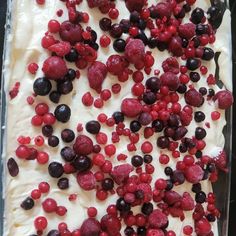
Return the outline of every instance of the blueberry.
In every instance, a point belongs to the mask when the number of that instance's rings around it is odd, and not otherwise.
[[[112,21],[108,18],[104,18],[106,17],[102,18],[99,22],[99,25],[102,30],[105,31],[109,31],[111,28]]]
[[[116,207],[119,211],[124,212],[129,212],[131,208],[130,204],[125,202],[126,201],[122,198],[119,198],[116,203]]]
[[[73,161],[73,163],[72,163],[76,170],[80,171],[80,172],[89,170],[92,164],[91,159],[89,157],[85,156],[77,156]]]
[[[68,54],[66,56],[65,54],[65,59],[70,62],[75,62],[78,58],[78,54],[76,50],[77,49],[72,48]]]
[[[191,16],[191,20],[194,24],[198,24],[201,23],[202,20],[204,16],[204,11],[200,8],[196,7],[198,8],[195,8],[192,12]]]
[[[60,178],[57,183],[58,188],[64,190],[69,188],[69,182],[68,178]]]
[[[114,119],[116,124],[117,124],[124,121],[124,114],[121,112],[114,112],[112,116]]]
[[[61,134],[61,138],[64,142],[68,143],[73,141],[75,138],[75,134],[73,130],[69,129],[65,129],[63,130],[62,130]]]
[[[100,130],[101,126],[99,122],[95,120],[93,120],[88,122],[87,122],[85,127],[87,132],[91,133],[92,134],[98,134]]]
[[[138,167],[142,165],[143,163],[143,158],[142,157],[138,155],[134,155],[131,160],[131,162],[134,167]]]
[[[59,142],[59,138],[56,136],[53,135],[49,137],[48,140],[48,145],[52,147],[54,147],[58,146]]]
[[[25,210],[29,210],[33,208],[34,206],[34,200],[32,198],[28,197],[21,203],[21,208],[23,208]]]
[[[208,61],[212,60],[213,59],[215,54],[214,53],[214,52],[211,48],[205,47],[203,51],[203,54],[202,59]]]
[[[107,191],[110,190],[112,190],[114,186],[114,181],[110,178],[105,178],[102,182],[102,188]]]
[[[206,136],[206,132],[204,128],[198,127],[197,127],[195,131],[195,136],[197,140],[200,140],[205,138]]]
[[[146,84],[145,82],[146,87],[154,93],[158,92],[158,91],[160,88],[161,84],[160,79],[159,79],[156,77],[149,77],[151,78],[147,79]]]
[[[66,147],[62,148],[60,152],[61,156],[65,161],[69,162],[73,161],[76,155],[73,149],[69,147]]]
[[[51,83],[47,78],[41,77],[43,78],[38,78],[34,81],[33,88],[35,94],[37,95],[44,96],[48,94],[49,94],[50,91],[52,87]]]
[[[120,52],[124,52],[125,50],[126,43],[125,40],[121,39],[116,39],[113,43],[113,47],[115,51]]]
[[[186,62],[186,66],[188,69],[193,71],[197,69],[200,65],[200,61],[198,59],[194,58],[188,58]]]
[[[133,132],[138,132],[141,128],[141,124],[137,121],[135,120],[131,122],[130,125],[130,130]]]
[[[155,103],[156,99],[157,101],[156,94],[152,92],[145,92],[143,95],[143,100],[146,104],[150,105],[154,103]]]
[[[149,203],[144,203],[142,206],[141,210],[143,214],[148,215],[149,215],[153,212],[153,208],[154,208],[152,203],[148,202]]]
[[[54,103],[58,103],[60,99],[61,95],[58,91],[52,91],[49,96],[49,99]]]
[[[42,128],[42,134],[46,137],[50,137],[52,135],[53,131],[53,127],[50,125],[44,125]]]
[[[73,90],[73,86],[72,81],[68,80],[64,81],[61,82],[60,80],[57,84],[57,91],[61,94],[68,94]]]
[[[69,120],[71,115],[71,111],[69,107],[70,106],[68,106],[65,104],[60,104],[62,105],[58,105],[55,110],[54,113],[55,116],[57,120],[63,123],[65,123]]]
[[[51,162],[48,167],[48,171],[51,177],[55,178],[59,178],[63,175],[64,171],[63,166],[61,163],[57,162]]]
[[[194,113],[194,118],[196,122],[201,122],[205,120],[205,115],[202,111],[198,111]]]

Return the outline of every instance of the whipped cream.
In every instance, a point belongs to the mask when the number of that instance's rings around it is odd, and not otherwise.
[[[97,219],[100,219],[105,213],[107,205],[115,203],[117,198],[116,194],[109,196],[106,201],[101,202],[96,199],[95,191],[86,192],[80,188],[74,176],[69,174],[70,188],[66,190],[60,190],[57,186],[57,181],[50,177],[47,170],[47,165],[42,166],[34,161],[24,161],[17,159],[21,173],[14,179],[7,174],[4,179],[5,185],[5,227],[4,236],[28,236],[35,233],[33,221],[35,217],[45,215],[48,219],[48,230],[56,229],[59,222],[66,222],[70,230],[78,228],[87,217],[87,208],[94,205],[98,211]],[[35,1],[21,0],[13,0],[12,23],[12,30],[7,42],[7,57],[5,63],[5,90],[7,94],[10,89],[18,80],[21,84],[18,96],[12,100],[7,99],[6,147],[4,153],[5,160],[15,155],[15,150],[17,146],[17,137],[21,135],[35,137],[41,132],[40,128],[32,127],[30,123],[34,108],[26,103],[27,96],[31,94],[34,79],[44,75],[40,69],[34,78],[27,70],[27,65],[32,62],[36,62],[41,69],[44,60],[49,56],[41,46],[41,38],[47,30],[47,24],[50,19],[56,19],[62,22],[67,19],[67,15],[64,3],[58,0],[48,0],[43,6],[37,5]],[[56,123],[55,128],[55,135],[60,136],[60,131],[65,128],[69,128],[75,131],[78,123],[85,123],[96,118],[101,113],[100,109],[85,107],[81,101],[82,95],[89,90],[93,95],[98,96],[89,87],[85,71],[81,71],[81,79],[73,81],[74,89],[70,94],[61,97],[60,103],[65,103],[70,105],[72,113],[70,121],[66,124]],[[225,141],[222,131],[226,123],[224,111],[218,110],[212,101],[204,103],[201,109],[206,115],[205,121],[209,122],[211,128],[206,128],[205,123],[196,124],[194,119],[188,127],[187,137],[193,137],[196,126],[203,126],[208,134],[204,140],[207,144],[204,153],[209,153],[215,149],[223,149]],[[226,10],[222,24],[218,30],[213,48],[215,52],[221,52],[219,59],[220,71],[220,77],[226,88],[232,91],[231,45],[230,18],[230,12]],[[102,111],[110,117],[115,111],[119,111],[122,99],[132,96],[130,89],[133,83],[131,78],[127,82],[123,83],[121,92],[117,95],[112,95],[112,99],[106,102]],[[19,205],[41,181],[48,181],[51,187],[49,194],[42,195],[41,199],[35,201],[35,207],[31,210],[26,212]],[[59,205],[67,207],[67,214],[63,217],[52,214],[45,214],[41,206],[42,201],[48,197],[55,198]],[[158,134],[155,134],[148,140],[154,144],[152,153],[155,170],[153,180],[166,177],[163,166],[159,163],[158,158],[161,153],[166,152],[159,149],[155,145]],[[89,12],[90,18],[89,23],[100,37],[103,33],[98,26],[99,19],[103,16],[97,9],[89,9],[85,0],[79,6],[79,10]],[[192,212],[185,212],[186,219],[182,222],[177,218],[169,217],[169,230],[174,230],[177,236],[183,235],[182,228],[188,224],[193,225]],[[130,153],[126,150],[128,139],[121,137],[121,141],[116,145],[116,154],[123,153],[128,155],[141,154],[140,146],[145,139],[141,135],[136,152]],[[162,52],[154,48],[153,53],[155,64],[151,73],[146,79],[154,75],[154,68],[162,71],[161,64],[169,55],[168,51]],[[49,148],[46,143],[42,149],[48,153],[51,161],[63,162],[60,156],[60,149],[65,145],[61,142],[57,148]],[[107,49],[99,48],[98,60],[105,63],[108,56],[116,53],[111,45]],[[117,8],[120,12],[119,19],[129,17],[129,13],[124,5],[124,1],[117,1]],[[192,194],[191,189],[192,184],[186,183],[173,189],[181,194],[186,191]],[[115,77],[109,74],[103,84],[103,88],[110,88],[112,84],[117,82]],[[56,106],[45,97],[37,97],[36,102],[47,102],[52,113]],[[213,190],[209,181],[202,181],[202,189],[207,193]],[[198,0],[196,4],[205,10],[210,4],[209,0]],[[213,122],[211,118],[211,112],[216,110],[221,113],[221,119]],[[205,76],[201,76],[201,80],[195,85],[196,89],[203,86],[208,87]],[[215,73],[215,64],[213,60],[206,63],[209,73]],[[68,200],[68,196],[75,193],[79,196],[77,200],[72,202]],[[111,135],[112,129],[102,125],[101,131]],[[63,17],[58,18],[55,12],[59,9],[64,9]],[[214,235],[218,236],[217,223],[212,223]],[[175,167],[176,160],[171,159],[168,166]],[[113,166],[120,164],[115,157],[112,157]],[[95,141],[93,136],[84,131],[89,137]],[[220,89],[216,86],[212,86],[216,92]],[[128,126],[130,121],[126,119],[125,125]],[[181,104],[185,104],[184,99],[180,99]],[[108,143],[112,143],[110,135]],[[157,1],[151,0],[150,5]],[[67,66],[73,68],[73,63]],[[125,162],[130,162],[130,157]],[[195,107],[194,111],[200,110]],[[177,160],[182,160],[182,156]]]

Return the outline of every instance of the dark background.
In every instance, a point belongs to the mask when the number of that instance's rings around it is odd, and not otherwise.
[[[236,217],[236,167],[236,145],[234,145],[234,141],[236,138],[236,122],[234,122],[233,133],[233,146],[232,173],[231,194],[230,208],[229,225],[229,235],[227,236],[235,236],[236,234],[236,221],[235,223]],[[0,4],[0,71],[2,67],[2,54],[4,34],[4,27],[6,15],[6,0],[2,0]],[[236,42],[236,0],[231,0],[230,3],[232,14],[232,24],[233,38],[233,42]],[[233,52],[234,72],[234,78],[236,78],[236,43],[234,43],[233,46]],[[236,85],[234,82],[234,95],[236,99]],[[234,111],[234,116],[236,120],[236,104],[235,102]]]

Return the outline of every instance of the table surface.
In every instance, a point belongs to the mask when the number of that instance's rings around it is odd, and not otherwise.
[[[233,150],[232,169],[231,190],[230,212],[229,221],[229,232],[228,236],[235,236],[236,228],[235,222],[236,216],[236,192],[235,187],[236,189],[236,145],[233,145]],[[3,0],[0,5],[0,68],[2,68],[2,58],[1,58],[3,46],[4,30],[5,19],[6,7],[6,2],[8,1]],[[232,26],[236,26],[236,1],[234,0],[230,0],[232,15]],[[234,72],[234,76],[232,77],[236,78],[236,43],[235,43],[233,45],[233,50]],[[233,142],[236,138],[236,122],[234,122],[233,133]],[[235,42],[236,39],[236,29],[232,28],[233,32],[233,41]],[[236,119],[236,104],[235,102],[233,117]],[[234,81],[234,95],[236,99],[236,85]]]

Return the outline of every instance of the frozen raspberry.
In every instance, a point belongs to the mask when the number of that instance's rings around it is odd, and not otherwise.
[[[179,29],[179,34],[182,38],[191,39],[195,34],[195,30],[196,26],[192,23],[185,23],[187,24],[182,24],[180,25],[178,31]]]
[[[86,171],[88,172],[81,172],[77,174],[77,181],[81,188],[87,191],[94,189],[95,189],[96,185],[96,179],[94,175],[91,171]]]
[[[208,235],[211,231],[211,225],[208,221],[207,219],[203,218],[201,219],[195,223],[195,229],[196,233],[200,236],[208,236]]]
[[[175,203],[180,201],[181,199],[181,195],[176,192],[172,190],[168,191],[167,192],[166,190],[165,195],[163,199],[165,203],[166,202],[169,206],[170,205],[176,204]]]
[[[145,235],[150,236],[164,236],[165,235],[163,231],[159,229],[148,229],[147,234]]]
[[[162,212],[161,210],[157,209],[156,209],[149,215],[148,220],[148,222],[151,228],[159,229],[160,228],[167,226],[168,222],[168,220],[167,216],[163,213]]]
[[[166,2],[161,2],[157,4],[156,7],[155,7],[158,14],[158,17],[161,18],[165,17],[169,18],[171,16],[172,12],[172,8],[170,3]]]
[[[42,69],[46,77],[47,77],[54,80],[61,79],[66,75],[68,70],[65,61],[61,58],[56,56],[52,56],[50,57],[44,61]]]
[[[226,171],[227,169],[227,156],[225,151],[223,150],[221,150],[217,155],[213,157],[213,159],[215,163],[216,166],[220,169]]]
[[[161,82],[162,87],[163,86],[167,86],[170,90],[175,91],[178,89],[180,83],[179,80],[180,79],[176,76],[177,75],[171,72],[166,72],[162,74],[160,78]]]
[[[169,214],[170,212],[171,216],[175,217],[179,217],[181,221],[183,221],[185,217],[184,214],[183,210],[181,208],[177,207],[170,207],[169,210]]]
[[[175,74],[178,74],[179,72],[179,64],[176,58],[174,57],[171,57],[167,58],[164,62],[163,60],[162,67],[165,73],[166,72],[171,72]]]
[[[195,107],[199,107],[203,104],[204,100],[204,99],[201,93],[200,93],[196,90],[193,88],[191,89],[190,89],[186,92],[184,97],[187,104]]]
[[[71,42],[69,43],[74,44],[78,42],[82,41],[82,36],[83,30],[80,24],[74,24],[68,21],[64,21],[61,25],[59,33],[62,40],[64,41]]]
[[[128,65],[128,63],[125,58],[124,56],[116,55],[110,55],[106,63],[108,71],[112,74],[117,76],[121,74]]]
[[[106,232],[110,236],[115,236],[120,233],[121,228],[121,224],[120,220],[116,217],[112,215],[107,215],[109,214],[105,215],[104,215],[101,220],[101,226],[102,230]]]
[[[180,37],[178,36],[174,36],[173,38],[172,36],[171,42],[170,40],[169,46],[168,48],[171,53],[175,56],[179,57],[182,56],[184,51],[183,50],[182,45],[182,41]]]
[[[216,93],[213,99],[213,100],[218,102],[218,107],[221,109],[226,109],[228,108],[233,104],[234,100],[233,96],[231,92],[227,90],[222,90],[224,91],[220,91]]]
[[[127,59],[129,62],[134,64],[139,62],[143,60],[144,59],[145,51],[145,46],[143,42],[139,39],[130,39],[127,44],[125,48],[125,55]]]
[[[135,11],[140,12],[142,9],[145,3],[145,0],[125,0],[125,2],[127,9],[131,12]]]
[[[93,141],[87,136],[83,135],[79,135],[76,139],[75,143],[74,144],[73,148],[76,153],[76,154],[81,155],[87,155],[91,153],[92,153],[93,149]]]
[[[199,183],[202,179],[204,175],[204,171],[202,169],[199,165],[194,164],[194,165],[188,167],[185,172],[185,177],[187,181],[194,184]]]
[[[80,230],[80,235],[83,236],[99,236],[100,232],[101,232],[101,228],[100,224],[97,220],[93,218],[88,218],[90,219],[86,219],[82,224]]]
[[[57,56],[62,57],[69,53],[71,49],[71,46],[69,42],[61,42],[54,44],[47,49],[57,54]]]
[[[142,183],[137,186],[137,190],[142,190],[144,194],[143,202],[149,202],[152,198],[152,190],[150,185],[145,183]]]
[[[121,106],[121,110],[124,114],[125,115],[128,117],[135,117],[141,113],[142,111],[142,105],[139,101],[139,100],[132,98],[125,98],[122,102]]]
[[[190,194],[188,192],[184,192],[183,195],[181,202],[181,208],[186,211],[188,211],[193,210],[195,206],[194,201]]]
[[[123,164],[121,165],[115,166],[112,171],[111,174],[111,175],[116,183],[119,184],[120,184],[129,177],[130,172],[134,169],[133,168],[130,164]]]
[[[88,69],[88,78],[90,87],[97,91],[99,94],[102,88],[102,84],[107,74],[107,69],[106,65],[101,62],[97,61],[96,61],[91,64],[91,65]]]

